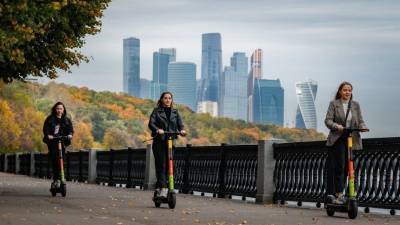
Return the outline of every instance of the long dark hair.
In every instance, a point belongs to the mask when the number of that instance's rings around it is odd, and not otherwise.
[[[349,85],[353,91],[353,87],[352,84],[346,81],[345,81],[341,83],[337,91],[335,98],[336,100],[341,98],[341,96],[340,92],[343,88],[345,85]],[[353,94],[351,94],[350,100],[352,100],[353,96]]]
[[[157,103],[157,107],[162,107],[163,105],[162,100],[166,94],[169,94],[170,95],[172,100],[171,105],[171,109],[173,106],[173,96],[171,92],[167,91],[165,92],[164,92],[161,94],[159,99]]]
[[[64,110],[63,114],[61,118],[63,119],[66,118],[67,112],[65,105],[61,102],[58,102],[52,107],[51,112],[51,116],[56,117],[56,107],[60,105],[62,105],[64,109]]]

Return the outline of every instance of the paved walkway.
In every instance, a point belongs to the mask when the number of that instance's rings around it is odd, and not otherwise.
[[[323,209],[312,208],[282,207],[271,205],[260,205],[232,200],[186,195],[178,195],[176,209],[170,211],[165,204],[162,208],[155,208],[151,200],[152,192],[133,189],[116,188],[78,183],[68,183],[68,193],[66,198],[58,197],[50,197],[49,187],[50,181],[23,176],[0,173],[0,225],[8,224],[23,225],[31,224],[50,225],[61,225],[94,224],[99,225],[112,224],[119,225],[132,224],[137,225],[141,224],[152,225],[164,224],[171,225],[204,224],[219,225],[236,224],[264,224],[285,225],[338,224],[365,225],[374,224],[379,225],[400,224],[400,216],[394,216],[378,214],[362,214],[355,220],[349,220],[346,214],[341,214],[337,217],[328,217]]]

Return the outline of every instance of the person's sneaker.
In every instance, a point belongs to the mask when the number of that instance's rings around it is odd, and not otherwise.
[[[51,184],[51,189],[55,189],[57,187],[56,184],[57,181],[53,181]]]
[[[61,181],[59,180],[57,180],[55,184],[56,186],[56,188],[60,188],[61,184]]]
[[[345,202],[345,198],[343,194],[339,194],[335,199],[333,202],[333,203],[338,204],[344,204]]]
[[[166,188],[162,188],[160,192],[160,197],[168,198],[167,197],[168,193],[168,189]]]

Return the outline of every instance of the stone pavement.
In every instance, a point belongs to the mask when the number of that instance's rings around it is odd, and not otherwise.
[[[347,219],[347,214],[340,214],[336,217],[328,217],[323,209],[311,208],[302,208],[272,205],[260,205],[242,201],[177,194],[177,206],[174,210],[168,209],[167,205],[162,205],[162,208],[155,208],[151,200],[152,192],[133,189],[118,188],[79,183],[68,183],[68,190],[67,197],[51,197],[49,192],[50,180],[32,178],[25,176],[0,173],[0,225],[14,224],[19,225],[35,224],[46,225],[74,225],[83,224],[104,225],[108,224],[119,225],[131,224],[136,225],[142,224],[151,225],[165,224],[170,225],[205,224],[219,225],[236,224],[263,224],[285,225],[338,224],[365,225],[374,224],[379,225],[400,224],[400,216],[394,216],[379,214],[367,214],[361,213],[356,220]]]

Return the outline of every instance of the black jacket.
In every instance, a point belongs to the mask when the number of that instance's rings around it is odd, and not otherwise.
[[[157,135],[157,130],[159,129],[163,129],[164,131],[171,132],[175,132],[180,131],[184,129],[184,126],[181,118],[177,110],[173,108],[172,107],[170,117],[169,121],[163,107],[158,107],[153,110],[153,111],[150,117],[149,123],[148,126],[152,133],[151,132],[152,138],[153,136],[155,140],[165,140],[165,135]],[[176,139],[176,135],[172,137],[174,138],[172,139]]]
[[[46,144],[50,144],[49,143],[48,135],[54,135],[55,128],[57,124],[57,119],[55,116],[49,115],[46,119],[43,126],[43,132],[44,136],[43,140]],[[65,117],[61,119],[59,134],[61,136],[73,135],[74,132],[72,123],[71,120],[67,117]],[[71,144],[71,140],[67,140],[63,142],[66,147],[67,146]]]

